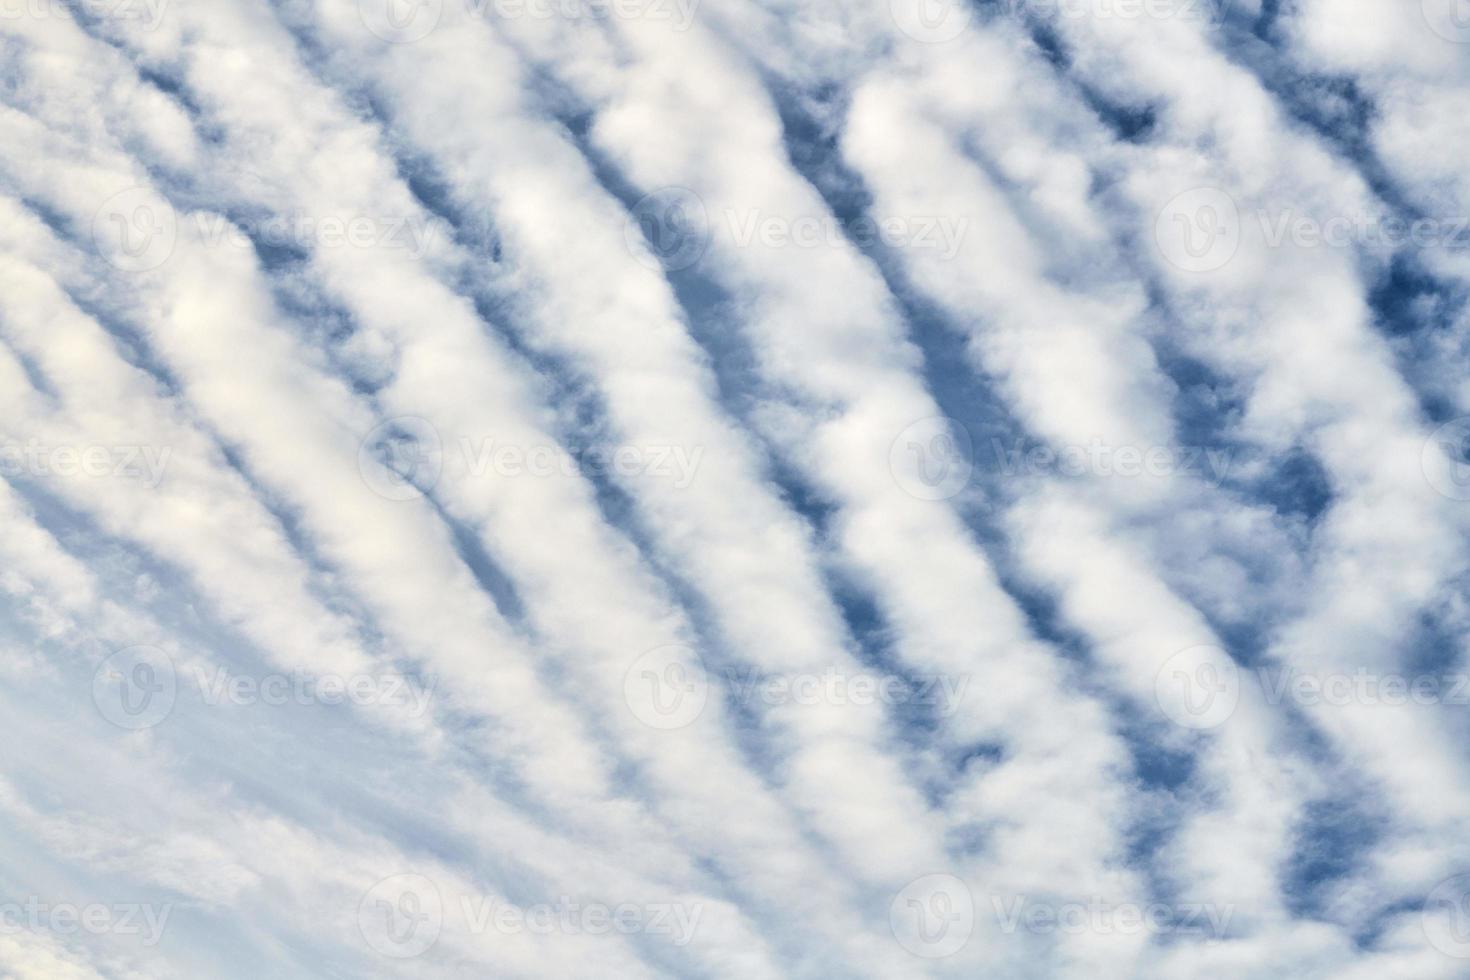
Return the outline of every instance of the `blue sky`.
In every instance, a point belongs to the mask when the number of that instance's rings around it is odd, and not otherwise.
[[[1470,976],[1470,602],[1470,293],[1470,12],[1460,0],[831,0],[0,0],[0,707],[0,975],[18,980],[451,977],[972,978],[1462,978]]]

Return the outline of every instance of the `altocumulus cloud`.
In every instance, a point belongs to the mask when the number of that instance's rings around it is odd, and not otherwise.
[[[18,980],[235,977],[1228,978],[1462,978],[1470,974],[1470,178],[1470,18],[1455,0],[1002,0],[0,0],[0,705],[0,973]]]

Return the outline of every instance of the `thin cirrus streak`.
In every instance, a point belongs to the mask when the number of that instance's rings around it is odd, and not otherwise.
[[[814,5],[775,0],[20,0],[0,10],[0,697],[13,723],[0,766],[0,968],[13,977],[1458,977],[1470,970],[1470,791],[1465,755],[1470,389],[1465,388],[1465,126],[1455,109],[1470,73],[1470,19],[1450,0],[1370,11],[1334,0],[922,0]]]

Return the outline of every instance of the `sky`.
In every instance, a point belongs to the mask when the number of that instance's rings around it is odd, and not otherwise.
[[[395,978],[957,978],[997,980],[1465,980],[1470,974],[1470,2],[1451,0],[0,0],[0,811],[0,977],[5,980]]]

